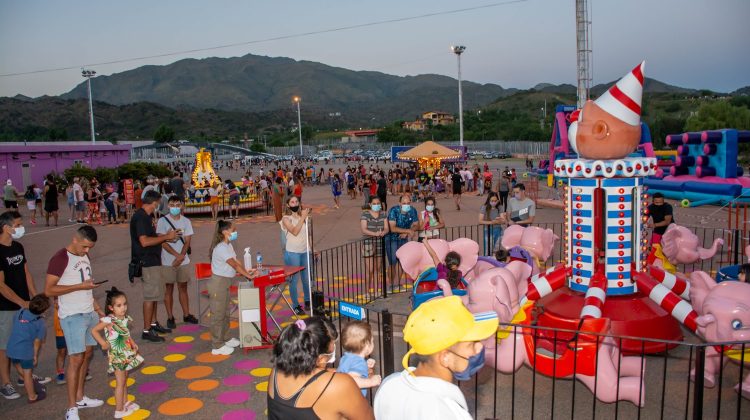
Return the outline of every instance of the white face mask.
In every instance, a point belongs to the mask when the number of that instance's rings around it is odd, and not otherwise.
[[[25,227],[23,226],[19,226],[15,228],[14,227],[14,231],[11,235],[12,239],[16,239],[15,240],[19,239],[23,237],[25,233]]]

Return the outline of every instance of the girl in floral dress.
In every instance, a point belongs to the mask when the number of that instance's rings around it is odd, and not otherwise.
[[[115,401],[116,409],[113,418],[124,418],[141,408],[133,402],[127,401],[127,389],[126,384],[129,370],[137,367],[143,362],[143,358],[138,352],[138,347],[130,335],[129,324],[133,322],[132,318],[127,315],[127,298],[124,293],[114,287],[107,292],[105,312],[107,316],[101,319],[99,324],[92,329],[92,335],[104,350],[108,350],[108,373],[114,372],[116,381],[115,394]],[[100,334],[104,331],[104,337]]]

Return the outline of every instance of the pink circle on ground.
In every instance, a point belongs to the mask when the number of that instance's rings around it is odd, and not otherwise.
[[[166,391],[169,387],[169,383],[165,381],[154,381],[150,382],[142,383],[138,386],[137,391],[142,394],[151,394],[160,393]]]
[[[226,386],[239,386],[244,385],[251,381],[252,378],[246,374],[237,374],[226,377],[222,383]]]
[[[241,360],[237,362],[236,361],[233,365],[236,370],[250,370],[261,366],[261,362],[258,360],[251,359],[247,359],[245,360]]]
[[[196,324],[185,324],[178,327],[178,331],[181,332],[195,332],[200,331],[202,327],[200,325]]]
[[[167,346],[167,351],[171,353],[183,353],[191,351],[193,347],[193,343],[175,343]]]
[[[256,417],[255,413],[251,410],[245,409],[241,409],[239,410],[235,410],[227,412],[222,416],[222,420],[254,420]]]
[[[245,402],[249,399],[249,393],[245,391],[227,391],[217,396],[216,398],[219,403],[227,405],[241,404]]]

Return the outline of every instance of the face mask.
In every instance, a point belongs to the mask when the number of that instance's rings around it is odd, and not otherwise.
[[[490,205],[493,207],[497,206],[498,202],[499,201],[490,201]]]
[[[326,353],[325,355],[330,356],[330,359],[325,363],[330,364],[331,364],[335,362],[336,358],[336,352],[334,348],[334,351],[330,353]]]
[[[295,213],[299,211],[300,206],[298,205],[296,206],[290,206],[289,208],[292,212],[296,212]]]
[[[19,226],[15,228],[13,233],[11,235],[12,239],[19,239],[24,236],[25,232],[25,227],[23,226]]]
[[[176,216],[180,214],[181,210],[179,207],[170,207],[169,210],[171,215]]]
[[[407,212],[411,209],[411,205],[409,204],[402,204],[400,207],[402,212]]]
[[[234,231],[235,232],[231,232],[229,239],[230,241],[234,241],[237,240],[238,236],[238,232]]]
[[[426,211],[430,212],[434,211],[435,207],[434,205],[428,205],[424,208],[426,208]]]
[[[471,356],[468,359],[455,353],[452,353],[461,358],[468,361],[468,365],[466,369],[460,372],[453,372],[453,378],[460,381],[467,381],[484,366],[485,360],[485,349],[483,348],[479,353]]]
[[[380,211],[382,207],[382,205],[380,204],[371,204],[371,209],[374,211]]]
[[[519,193],[515,193],[514,196],[515,199],[520,200],[521,198],[521,194]]]

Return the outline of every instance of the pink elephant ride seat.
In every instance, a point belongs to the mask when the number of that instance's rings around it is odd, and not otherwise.
[[[443,297],[443,292],[437,285],[437,269],[434,267],[429,267],[418,276],[413,286],[411,299],[413,310],[426,301],[438,297]],[[459,296],[463,296],[467,294],[466,288],[469,286],[466,280],[462,278],[457,288],[452,289],[453,294]]]

